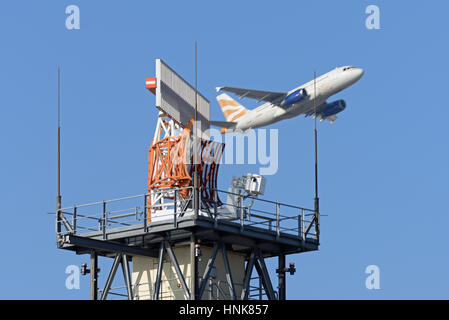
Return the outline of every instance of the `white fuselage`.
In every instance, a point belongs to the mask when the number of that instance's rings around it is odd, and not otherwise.
[[[326,102],[329,97],[343,90],[358,81],[363,76],[363,70],[359,68],[349,67],[341,67],[335,69],[288,92],[288,94],[292,93],[300,89],[305,89],[307,93],[307,97],[297,103],[286,106],[282,106],[268,102],[248,112],[237,121],[236,130],[244,131],[252,128],[256,128],[269,125],[278,121],[294,117],[309,112],[314,109],[315,102],[317,107]],[[314,103],[315,95],[316,91],[316,100]]]

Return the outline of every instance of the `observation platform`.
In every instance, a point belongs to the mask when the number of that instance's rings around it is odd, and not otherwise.
[[[130,256],[139,255],[157,258],[161,241],[168,241],[173,245],[190,242],[193,237],[203,245],[212,246],[217,242],[223,243],[233,251],[249,255],[253,249],[258,249],[264,258],[317,250],[319,246],[319,214],[310,209],[259,198],[244,196],[220,190],[215,190],[216,197],[233,197],[234,201],[223,203],[217,199],[207,202],[203,201],[197,217],[193,213],[193,189],[185,200],[180,193],[187,188],[170,189],[173,195],[171,200],[155,208],[148,205],[149,194],[145,194],[63,208],[56,215],[57,242],[58,248],[74,251],[78,254],[85,254],[95,250],[98,255],[112,257],[119,252]]]

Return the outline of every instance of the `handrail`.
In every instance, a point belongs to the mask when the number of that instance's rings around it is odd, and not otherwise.
[[[186,199],[181,195],[180,191],[193,187],[183,187],[181,188],[163,188],[149,194],[143,194],[118,198],[110,200],[100,201],[63,208],[59,210],[60,218],[57,222],[65,231],[57,229],[57,234],[65,234],[69,233],[82,234],[88,231],[100,231],[103,235],[103,239],[107,239],[107,232],[122,226],[142,225],[144,232],[149,232],[152,222],[146,212],[151,212],[151,219],[164,220],[173,220],[173,224],[176,228],[186,213],[192,211],[191,205],[192,191]],[[307,240],[309,235],[318,240],[317,228],[311,227],[317,223],[316,213],[312,210],[302,207],[240,194],[211,188],[210,190],[213,200],[204,200],[204,205],[209,206],[207,216],[215,220],[215,225],[222,219],[233,221],[240,225],[240,229],[243,233],[246,228],[252,226],[276,233],[277,239],[284,233],[296,235],[302,241]],[[235,197],[232,204],[218,201],[218,193],[226,194]],[[154,202],[150,204],[147,200],[160,201],[156,199],[166,199],[162,202]],[[64,215],[71,216],[71,226],[68,222]],[[245,199],[251,199],[250,204],[244,204]],[[133,200],[132,204],[127,200]]]
[[[314,212],[314,211],[315,210],[302,207],[292,205],[279,202],[265,199],[260,198],[251,196],[245,196],[245,198],[247,198],[264,202],[272,203],[273,204],[277,204],[288,207],[301,210],[303,209],[307,211]],[[218,189],[209,189],[216,191],[221,192],[238,196],[243,196],[240,194],[231,192]]]

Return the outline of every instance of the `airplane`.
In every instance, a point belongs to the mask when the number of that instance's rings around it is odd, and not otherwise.
[[[320,121],[328,120],[332,124],[337,118],[336,114],[342,111],[346,108],[346,102],[343,100],[337,100],[329,103],[325,101],[331,96],[347,88],[355,83],[362,77],[364,73],[363,69],[350,66],[343,66],[335,69],[288,92],[273,92],[230,87],[216,87],[217,92],[222,91],[226,91],[238,95],[240,99],[245,98],[257,99],[257,103],[264,101],[266,102],[255,109],[249,110],[247,109],[228,95],[224,93],[217,96],[217,100],[225,117],[226,121],[210,121],[212,125],[222,127],[221,133],[231,132],[235,131],[244,133],[248,130],[269,125],[282,120],[292,118],[297,116],[303,114],[307,117],[312,116],[320,118]],[[314,103],[315,95],[316,91],[316,100]]]

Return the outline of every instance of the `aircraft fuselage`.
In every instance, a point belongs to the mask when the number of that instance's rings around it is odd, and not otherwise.
[[[307,94],[298,102],[286,105],[282,102],[276,104],[269,102],[265,103],[258,107],[250,111],[240,118],[235,128],[236,130],[245,131],[252,128],[257,128],[269,125],[285,119],[293,118],[301,114],[306,114],[314,110],[315,103],[317,108],[325,103],[328,98],[352,85],[360,79],[364,73],[362,69],[348,66],[337,68],[319,77],[289,91],[288,95],[292,94],[303,88]]]

